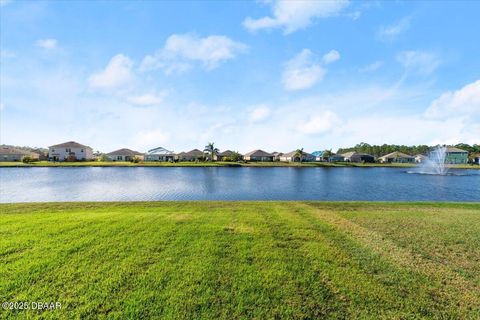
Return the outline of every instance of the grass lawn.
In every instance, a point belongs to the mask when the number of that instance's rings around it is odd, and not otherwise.
[[[117,318],[122,319],[348,319],[480,319],[480,203],[462,204],[435,203],[221,202],[138,202],[134,203],[82,203],[0,204],[0,301],[59,301],[63,308],[44,312],[0,310],[0,319],[39,317],[53,319]]]
[[[94,167],[133,167],[137,166],[144,167],[210,167],[239,167],[243,166],[252,167],[381,167],[404,168],[414,167],[418,164],[398,163],[360,163],[338,162],[334,163],[324,162],[281,162],[277,161],[273,162],[246,162],[248,163],[224,162],[220,161],[216,162],[177,162],[173,163],[167,162],[144,162],[136,163],[120,161],[108,161],[104,162],[96,161],[61,162],[38,161],[33,163],[11,162],[0,162],[0,167]],[[450,167],[460,169],[480,169],[480,165],[462,164],[450,165]]]

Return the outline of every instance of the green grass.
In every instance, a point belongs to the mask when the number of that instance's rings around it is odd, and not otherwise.
[[[82,203],[0,204],[0,301],[60,301],[63,308],[52,311],[20,311],[0,310],[0,319],[18,318],[75,319],[101,318],[124,319],[457,319],[480,319],[480,203],[460,204],[440,203],[214,202],[140,202],[136,203]]]
[[[252,167],[381,167],[406,168],[415,167],[417,164],[399,163],[360,163],[338,162],[334,163],[322,162],[281,162],[277,161],[273,162],[248,162],[244,163],[228,162],[178,162],[174,163],[166,162],[144,162],[136,163],[120,161],[109,161],[105,162],[95,161],[61,162],[38,161],[33,163],[11,162],[0,162],[0,167],[94,167],[181,167],[239,167],[243,166]],[[458,165],[451,165],[452,168],[463,169],[480,169],[480,165],[460,164]]]

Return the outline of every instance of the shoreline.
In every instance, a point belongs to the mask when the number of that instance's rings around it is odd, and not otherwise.
[[[295,168],[313,168],[317,167],[330,168],[340,168],[344,167],[361,168],[373,168],[377,167],[386,168],[414,168],[419,166],[417,164],[399,163],[358,163],[338,162],[334,163],[320,162],[291,163],[287,162],[251,162],[243,163],[221,162],[178,162],[174,163],[166,162],[146,162],[136,163],[115,161],[107,162],[90,161],[84,162],[56,162],[41,161],[32,163],[12,162],[0,162],[0,168],[44,167],[228,167],[232,168],[245,167],[251,167],[274,168],[282,167]],[[480,165],[464,164],[446,166],[452,169],[480,169]]]

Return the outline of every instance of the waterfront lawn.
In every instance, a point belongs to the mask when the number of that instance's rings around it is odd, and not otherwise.
[[[415,318],[480,319],[480,204],[415,203],[241,202],[139,202],[135,203],[82,203],[0,204],[0,297],[2,301],[29,301],[60,302],[63,308],[51,311],[22,311],[0,310],[0,318],[85,319],[89,318],[148,319],[325,319],[411,319]]]

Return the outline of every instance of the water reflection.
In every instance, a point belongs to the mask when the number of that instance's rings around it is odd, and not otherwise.
[[[153,200],[367,200],[400,201],[480,201],[480,171],[472,170],[461,170],[462,177],[458,175],[438,176],[406,174],[405,169],[385,168],[237,168],[186,168],[182,167],[162,168],[137,167],[131,168],[105,168],[0,168],[0,202],[65,201],[130,201]]]

